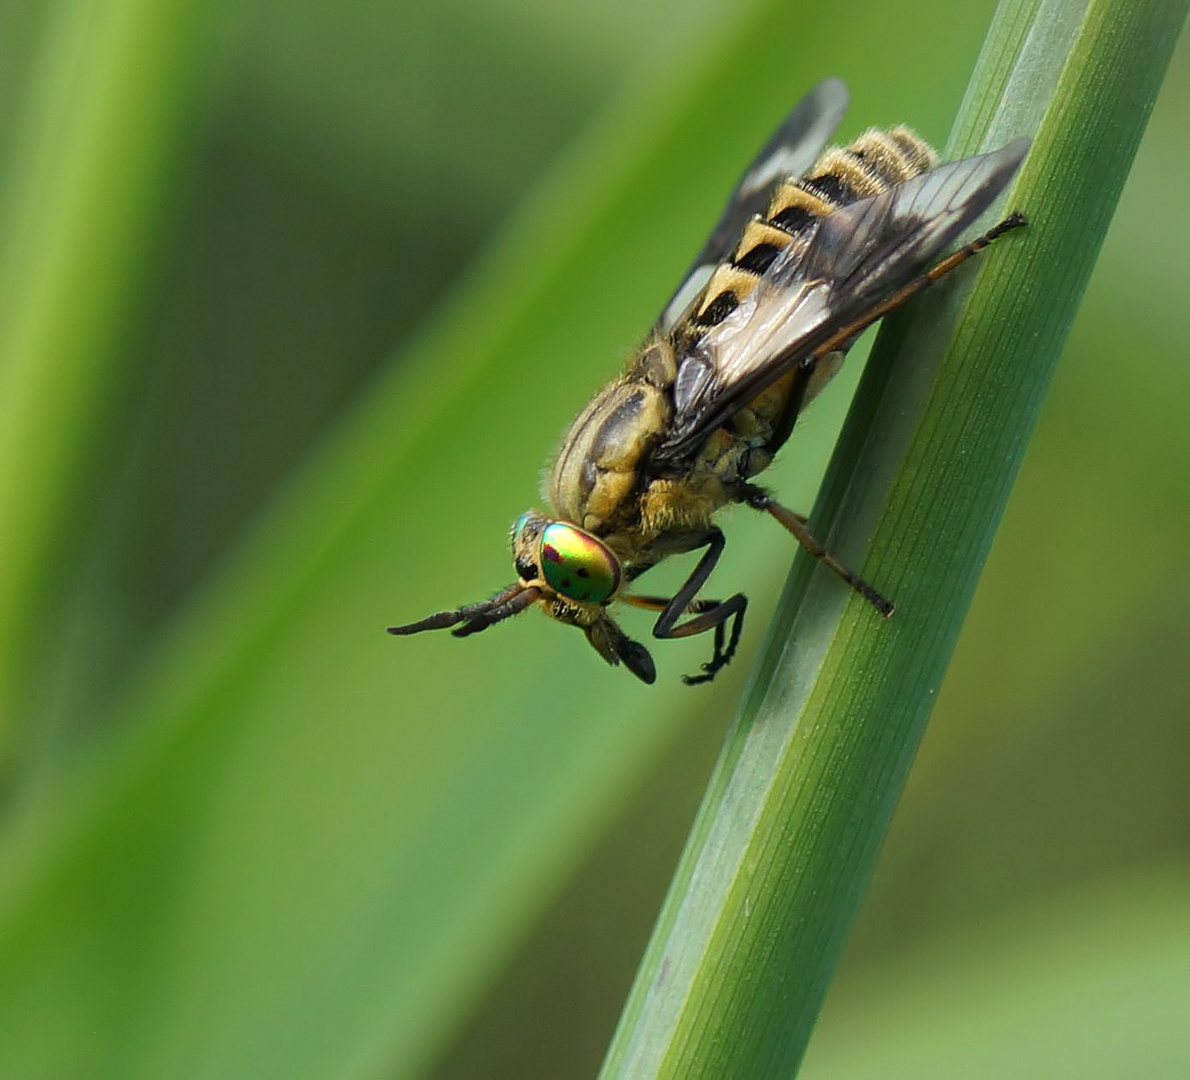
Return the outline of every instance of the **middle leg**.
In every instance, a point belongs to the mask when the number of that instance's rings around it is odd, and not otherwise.
[[[741,489],[740,500],[755,509],[767,512],[785,527],[809,553],[831,569],[875,608],[886,619],[893,614],[896,606],[849,568],[840,563],[808,529],[806,518],[778,504],[759,486],[748,484]]]
[[[682,681],[692,684],[710,681],[732,658],[738,646],[747,599],[742,593],[721,601],[697,600],[697,594],[708,578],[725,547],[725,537],[716,527],[709,532],[706,542],[707,548],[690,576],[672,598],[624,596],[625,602],[661,612],[653,628],[653,635],[660,639],[682,638],[714,630],[714,643],[712,659],[702,666],[702,674],[695,676],[684,676]],[[679,624],[680,619],[688,613],[694,616]],[[730,635],[725,631],[731,620]]]

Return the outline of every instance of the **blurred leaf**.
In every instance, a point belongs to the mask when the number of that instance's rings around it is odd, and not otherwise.
[[[1185,1035],[1185,1017],[1190,1011],[1190,938],[1184,913],[1190,905],[1190,881],[1182,868],[1102,882],[937,937],[889,957],[830,1001],[800,1074],[808,1080],[880,1076],[883,1080],[951,1076],[980,1080],[1013,1076],[1028,1080],[1089,1080],[1136,1076],[1171,1079],[1190,1073],[1190,1046]]]
[[[28,730],[13,730],[29,709],[29,683],[39,673],[38,656],[51,632],[47,610],[57,602],[55,575],[61,550],[76,545],[80,513],[93,497],[94,465],[105,449],[105,414],[125,375],[126,354],[119,348],[174,161],[178,131],[194,88],[196,60],[202,53],[203,5],[183,2],[65,0],[46,33],[22,125],[14,139],[0,213],[0,520],[4,531],[0,583],[0,771],[12,772],[15,740],[29,737]]]

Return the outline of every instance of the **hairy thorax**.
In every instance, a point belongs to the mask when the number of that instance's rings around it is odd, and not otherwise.
[[[676,371],[676,357],[671,341],[654,339],[635,354],[622,377],[603,389],[576,418],[564,439],[548,483],[547,495],[557,518],[575,523],[603,540],[629,565],[688,547],[705,533],[713,513],[731,499],[734,486],[766,467],[772,457],[763,449],[783,405],[783,389],[771,386],[709,438],[694,461],[679,475],[656,475],[650,467],[649,452],[666,431],[672,415],[672,386]]]

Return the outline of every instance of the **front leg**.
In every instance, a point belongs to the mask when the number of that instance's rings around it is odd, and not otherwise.
[[[661,611],[652,632],[659,639],[681,638],[713,630],[715,634],[712,659],[702,666],[702,674],[695,676],[683,676],[683,681],[689,685],[710,681],[733,657],[739,642],[747,599],[743,594],[737,594],[722,602],[696,600],[697,593],[705,583],[724,550],[726,538],[717,527],[708,532],[706,551],[685,583],[672,598],[625,596],[626,602]],[[694,613],[694,617],[679,625],[678,620],[686,613]],[[730,635],[725,633],[728,620],[732,620]]]
[[[664,611],[671,602],[671,598],[652,595],[629,594],[621,597],[622,601],[631,605],[648,610],[657,611]],[[726,641],[725,622],[720,622],[714,625],[713,658],[722,657]],[[695,599],[685,609],[687,613],[698,614],[712,611],[720,606],[721,601],[706,599]],[[740,632],[740,620],[736,620],[728,654],[718,663],[720,668],[729,661],[736,648]],[[684,680],[689,684],[708,680],[711,676],[683,676]]]

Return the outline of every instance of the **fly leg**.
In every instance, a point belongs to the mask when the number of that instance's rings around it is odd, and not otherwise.
[[[733,625],[733,634],[725,657],[724,646],[727,641],[725,629],[726,621],[714,624],[714,634],[713,657],[721,657],[720,668],[729,662],[737,647],[742,627],[742,619],[737,619]],[[669,606],[671,598],[660,596],[647,596],[636,594],[628,594],[619,598],[624,602],[644,609],[661,612]],[[720,601],[707,599],[695,599],[684,610],[689,614],[699,614],[711,611],[720,606]],[[706,681],[711,676],[687,677],[683,679],[688,683]]]
[[[875,608],[885,618],[891,616],[895,609],[892,603],[856,574],[837,560],[826,549],[808,530],[806,518],[778,504],[760,487],[750,484],[742,486],[740,499],[755,509],[767,512],[785,527],[809,553],[830,568]]]
[[[652,597],[624,597],[626,602],[661,611],[653,629],[654,636],[660,639],[684,638],[714,629],[714,646],[711,661],[702,665],[701,675],[683,677],[683,681],[689,685],[710,681],[732,658],[738,646],[747,599],[743,594],[737,594],[721,602],[696,600],[697,593],[705,583],[725,548],[724,534],[715,527],[708,535],[706,551],[687,580],[672,598]],[[687,613],[694,616],[679,625],[678,620]],[[731,620],[730,634],[726,626]]]

